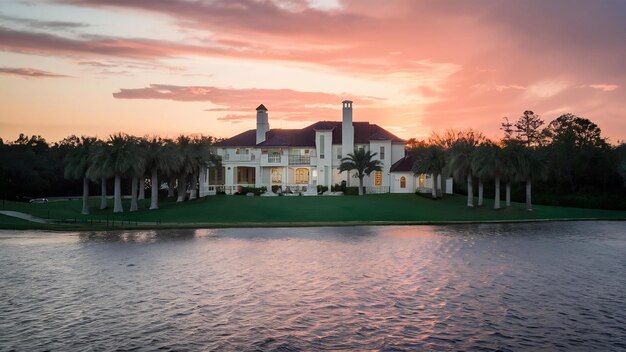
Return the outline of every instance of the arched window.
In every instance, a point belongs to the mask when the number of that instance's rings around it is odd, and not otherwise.
[[[309,169],[305,168],[297,168],[295,172],[296,184],[308,184],[309,182]]]
[[[375,174],[375,180],[374,185],[377,186],[381,186],[382,184],[382,172],[380,171],[376,171]]]
[[[404,176],[403,175],[400,179],[400,188],[406,188],[406,177]]]
[[[268,160],[268,162],[273,163],[280,163],[281,161],[281,154],[278,152],[273,152],[269,155]]]

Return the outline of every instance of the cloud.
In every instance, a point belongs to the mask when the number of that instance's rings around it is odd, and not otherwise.
[[[606,92],[610,92],[615,90],[619,88],[620,87],[619,85],[611,84],[593,84],[588,86],[594,89],[598,89]]]
[[[4,67],[0,67],[0,75],[12,75],[19,76],[27,78],[59,78],[70,77],[66,75],[56,74],[45,71],[32,68],[18,68]]]
[[[80,28],[84,28],[89,26],[88,24],[84,23],[65,21],[46,21],[34,19],[25,18],[8,16],[0,14],[0,21],[9,23],[29,28],[43,29],[62,30],[71,30]]]
[[[181,86],[157,84],[152,84],[148,87],[133,89],[121,89],[112,96],[117,99],[151,99],[168,100],[182,102],[208,102],[214,106],[204,110],[210,112],[229,112],[217,119],[221,121],[236,122],[255,118],[254,111],[258,105],[263,104],[272,112],[272,118],[281,120],[298,121],[308,121],[328,119],[335,119],[341,102],[346,99],[352,100],[362,110],[371,109],[383,103],[384,99],[373,97],[362,97],[349,94],[334,94],[319,92],[306,92],[287,89],[258,89],[254,88],[246,89],[222,88],[207,86]]]

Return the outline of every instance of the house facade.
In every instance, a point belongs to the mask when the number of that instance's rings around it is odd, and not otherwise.
[[[359,147],[377,154],[375,158],[382,162],[382,171],[375,172],[364,178],[364,185],[367,193],[413,193],[419,186],[420,177],[413,175],[405,157],[405,141],[375,124],[353,121],[353,101],[342,101],[342,121],[320,121],[301,129],[270,129],[268,110],[262,103],[256,110],[256,129],[249,130],[214,144],[214,152],[221,157],[223,167],[206,169],[201,176],[200,196],[211,194],[222,190],[228,194],[234,193],[239,186],[254,187],[264,187],[275,192],[292,192],[315,194],[318,185],[330,187],[345,181],[347,186],[358,186],[358,179],[352,176],[355,173],[339,172],[340,160]]]

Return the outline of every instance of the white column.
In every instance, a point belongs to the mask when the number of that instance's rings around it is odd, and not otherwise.
[[[255,187],[261,187],[262,185],[262,181],[261,170],[260,166],[255,166]]]

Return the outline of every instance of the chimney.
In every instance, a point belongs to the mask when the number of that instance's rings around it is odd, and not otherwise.
[[[342,103],[343,107],[342,110],[342,156],[345,157],[349,153],[354,153],[354,128],[352,120],[352,101],[348,100],[344,100]]]
[[[257,113],[256,117],[257,121],[256,134],[256,143],[258,144],[266,140],[266,134],[270,128],[268,121],[268,117],[267,108],[262,104],[256,108]]]

